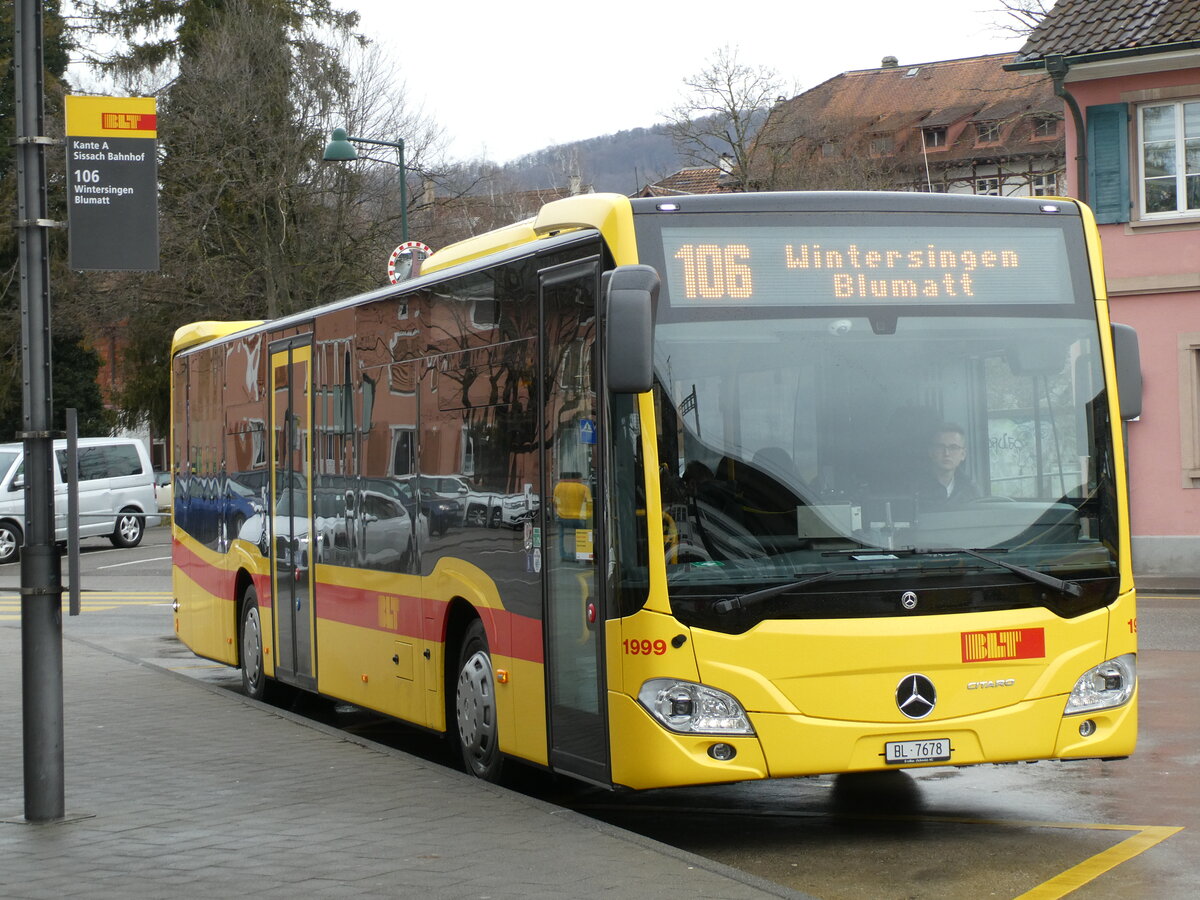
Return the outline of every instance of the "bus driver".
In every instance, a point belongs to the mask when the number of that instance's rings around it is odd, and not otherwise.
[[[955,506],[978,498],[982,495],[974,482],[960,469],[966,458],[965,431],[954,423],[944,423],[934,432],[928,448],[928,466],[917,482],[916,494],[920,509],[934,509]]]

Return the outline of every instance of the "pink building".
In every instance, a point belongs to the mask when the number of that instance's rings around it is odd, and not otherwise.
[[[1133,326],[1139,334],[1144,390],[1142,417],[1128,424],[1134,565],[1139,575],[1200,574],[1200,4],[1194,0],[1060,0],[1029,38],[1009,69],[1051,75],[1065,103],[1067,130],[1067,193],[1087,201],[1100,224],[1113,321]]]

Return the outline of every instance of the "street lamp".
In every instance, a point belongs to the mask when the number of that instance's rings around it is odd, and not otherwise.
[[[349,136],[344,128],[335,128],[331,134],[331,140],[326,147],[322,156],[323,161],[338,162],[352,161],[358,159],[358,153],[353,144],[361,144],[392,147],[397,151],[400,174],[401,242],[408,242],[406,169],[404,162],[404,152],[405,146],[403,140],[391,142]]]

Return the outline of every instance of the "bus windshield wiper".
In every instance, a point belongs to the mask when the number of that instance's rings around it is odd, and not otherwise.
[[[1081,597],[1083,588],[1077,582],[1067,581],[1031,568],[1012,563],[972,549],[962,548],[938,548],[940,549],[927,551],[931,553],[961,553],[971,556],[1019,575],[1031,581],[1069,595],[1073,597]]]
[[[825,570],[820,572],[814,573],[795,581],[716,601],[711,608],[716,612],[723,614],[738,609],[746,609],[786,592],[815,583],[839,573],[832,571]]]

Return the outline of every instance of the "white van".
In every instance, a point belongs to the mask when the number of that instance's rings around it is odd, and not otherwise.
[[[78,486],[81,536],[107,536],[116,547],[133,547],[141,542],[145,528],[157,526],[160,522],[155,493],[154,473],[144,444],[134,439],[114,438],[81,438],[78,442],[79,465]],[[24,447],[21,443],[0,444],[0,563],[16,561],[23,545],[25,524]],[[54,441],[54,474],[56,542],[67,540],[66,440]]]

